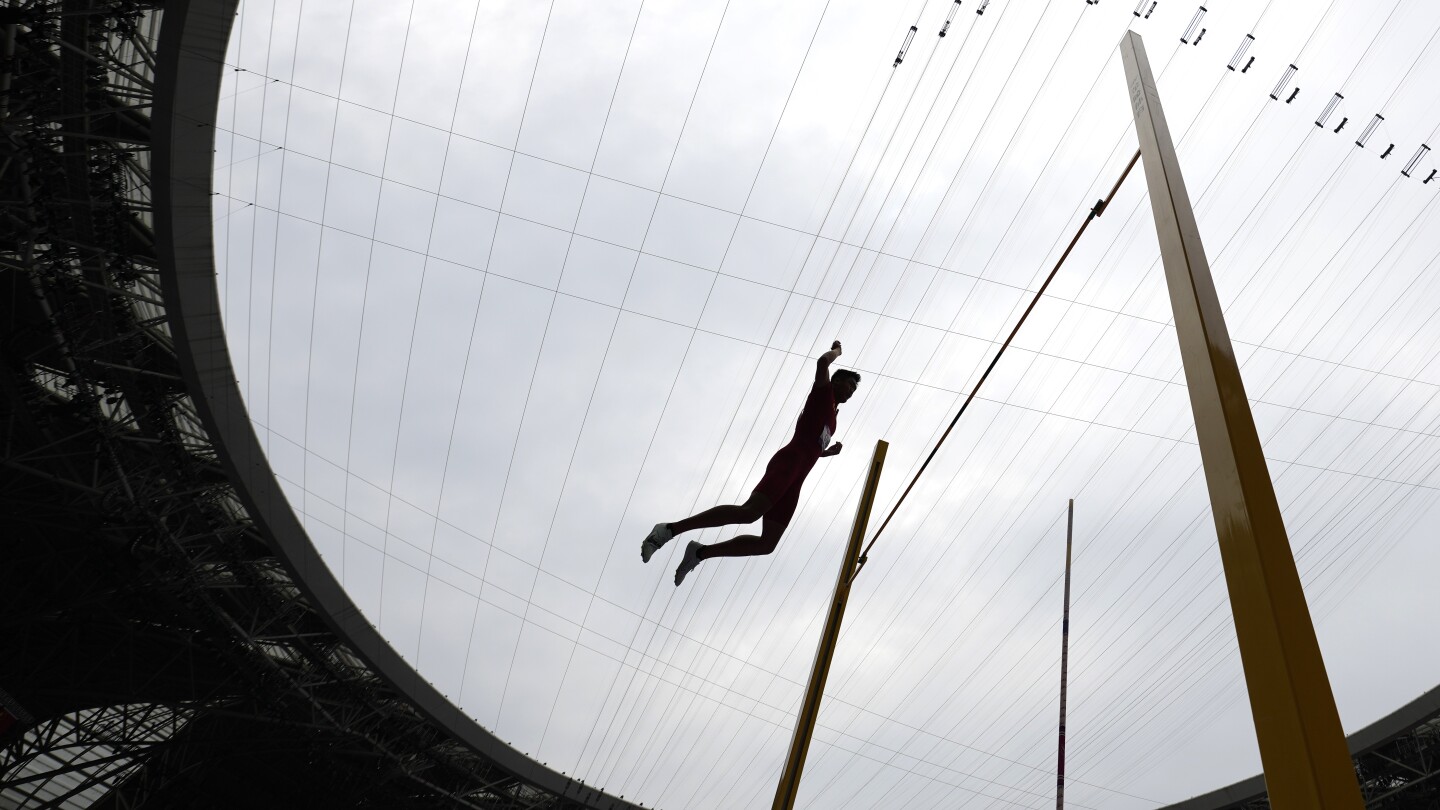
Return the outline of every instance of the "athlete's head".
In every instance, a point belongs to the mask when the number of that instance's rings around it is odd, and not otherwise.
[[[855,392],[860,381],[860,376],[857,372],[845,369],[833,372],[831,379],[835,397],[837,403],[843,403],[849,400]]]

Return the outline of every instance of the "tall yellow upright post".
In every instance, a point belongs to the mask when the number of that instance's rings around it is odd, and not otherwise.
[[[1262,761],[1270,805],[1278,810],[1362,808],[1362,801],[1301,584],[1181,172],[1140,35],[1130,31],[1120,45],[1176,327]]]
[[[796,799],[801,775],[818,714],[823,691],[833,657],[852,581],[854,575],[888,446],[887,442],[880,440],[876,445],[846,549],[841,564],[836,586],[797,721],[786,762],[774,799],[773,810],[791,810]]]

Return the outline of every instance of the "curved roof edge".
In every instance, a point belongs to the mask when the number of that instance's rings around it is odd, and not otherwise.
[[[408,698],[416,710],[449,735],[519,779],[556,796],[598,810],[636,810],[640,807],[556,772],[509,746],[447,699],[393,649],[363,615],[319,555],[282,492],[259,443],[240,394],[223,331],[213,255],[211,183],[216,112],[226,49],[239,0],[166,0],[158,56],[154,126],[153,187],[157,244],[166,299],[182,374],[222,461],[250,515],[267,536],[307,597],[321,610],[331,628],[383,679]]]
[[[1347,745],[1353,758],[1358,759],[1387,743],[1429,722],[1440,720],[1440,685],[1429,690],[1407,704],[1347,737]],[[1267,795],[1263,774],[1259,774],[1213,791],[1167,806],[1161,810],[1222,810],[1261,800]]]

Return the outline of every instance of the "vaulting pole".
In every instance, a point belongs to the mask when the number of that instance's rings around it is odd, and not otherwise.
[[[1064,582],[1064,601],[1062,627],[1062,644],[1060,698],[1056,809],[1063,810],[1064,805],[1066,728],[1067,689],[1068,675],[1068,646],[1071,592],[1071,572],[1073,537],[1073,499],[1069,499],[1067,515],[1067,537]]]
[[[1287,535],[1174,148],[1140,35],[1129,31],[1120,46],[1196,429],[1271,808],[1282,810],[1362,808],[1362,800]]]
[[[833,657],[853,577],[856,571],[861,545],[865,535],[888,445],[881,439],[876,445],[837,580],[836,586],[795,728],[785,766],[774,799],[773,810],[790,810],[794,805],[804,764],[818,714],[823,691]]]

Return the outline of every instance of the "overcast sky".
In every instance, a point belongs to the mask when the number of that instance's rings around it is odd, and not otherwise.
[[[215,246],[230,347],[251,417],[296,512],[355,600],[408,660],[477,721],[549,766],[653,807],[722,808],[762,805],[773,792],[868,458],[877,438],[891,442],[877,507],[887,512],[1092,204],[1109,190],[1136,146],[1117,45],[1127,28],[1145,36],[1347,734],[1399,707],[1439,681],[1440,560],[1440,234],[1434,152],[1400,174],[1440,127],[1440,9],[1426,0],[1225,2],[1129,1],[964,0],[941,39],[951,0],[528,0],[243,0],[231,42],[215,149]],[[1067,799],[1073,807],[1152,808],[1256,774],[1259,761],[1143,177],[1137,170],[1086,236],[878,545],[854,590],[801,791],[801,807],[1046,807],[1053,804],[1066,500],[1076,499]],[[683,541],[641,564],[637,546],[652,524],[746,496],[794,424],[815,357],[838,338],[863,383],[838,416],[844,454],[817,464],[780,549],[766,558],[707,562],[678,590],[671,582]],[[899,67],[891,67],[911,25],[919,28]]]

